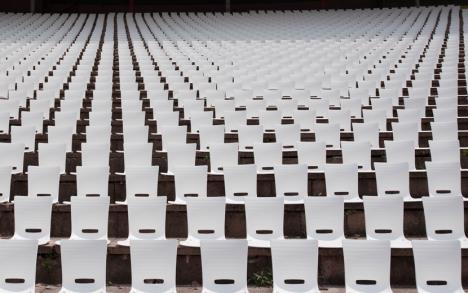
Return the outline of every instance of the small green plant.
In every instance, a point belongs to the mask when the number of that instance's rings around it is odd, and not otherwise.
[[[249,283],[250,283],[257,287],[271,287],[273,283],[272,271],[268,270],[263,270],[252,274],[254,275],[250,278]]]

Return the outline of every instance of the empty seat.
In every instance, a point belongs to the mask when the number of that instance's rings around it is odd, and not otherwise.
[[[235,166],[228,166],[224,167],[224,179],[225,189],[226,203],[231,204],[244,204],[244,198],[257,197],[257,169],[255,165],[239,165]]]
[[[289,240],[272,240],[271,243],[272,268],[273,272],[273,292],[319,292],[318,281],[318,244],[316,240],[304,239],[291,239]]]
[[[46,196],[50,197],[53,203],[57,203],[59,200],[59,192],[60,174],[60,170],[58,166],[28,166],[28,196],[33,197],[41,197]]]
[[[201,251],[202,274],[203,280],[203,292],[209,293],[220,292],[248,292],[247,285],[247,268],[248,248],[246,240],[203,240],[200,245]]]
[[[169,203],[186,205],[185,197],[207,197],[207,165],[202,166],[178,167],[173,171],[174,175],[175,189],[175,200],[169,202]]]
[[[352,142],[344,141],[340,144],[342,144],[342,152],[343,164],[353,164],[351,163],[357,164],[358,169],[361,171],[368,171],[372,170],[371,161],[371,145],[369,141],[359,142]]]
[[[39,166],[46,167],[59,167],[60,174],[65,174],[66,170],[66,145],[64,144],[42,143],[38,143],[38,156]]]
[[[104,167],[109,166],[110,158],[109,151],[110,153],[110,145],[105,143],[83,143],[81,146],[81,166],[88,167]]]
[[[409,167],[410,171],[416,170],[415,161],[415,147],[414,142],[409,140],[405,141],[391,141],[387,140],[384,142],[385,146],[386,159],[387,163],[396,163],[407,162]]]
[[[52,197],[39,197],[19,196],[15,196],[15,203],[14,205],[15,209],[14,214],[15,222],[15,232],[12,239],[18,239],[37,240],[39,245],[43,245],[48,243],[50,239],[52,208]]]
[[[377,196],[393,196],[395,195],[403,197],[404,201],[417,201],[421,199],[411,197],[410,186],[410,178],[408,164],[407,162],[400,162],[396,163],[375,163],[375,169],[377,188]]]
[[[462,258],[461,253],[460,242],[455,240],[451,241],[447,240],[443,241],[429,240],[413,240],[412,242],[416,279],[416,285],[419,292],[464,292],[461,282],[461,273],[462,267],[461,260]]]
[[[0,242],[0,259],[4,265],[0,266],[0,290],[4,292],[35,292],[36,269],[38,246],[38,240],[8,240],[2,239]]]
[[[318,142],[323,142],[325,143],[327,148],[339,148],[340,146],[340,126],[337,124],[329,124],[317,123],[315,126],[315,141]]]
[[[344,233],[344,198],[337,197],[311,196],[306,198],[304,203],[306,224],[307,234],[307,238],[318,240],[319,247],[342,247],[342,240],[345,238]]]
[[[324,167],[325,173],[325,180],[327,196],[336,196],[341,197],[347,202],[360,202],[361,200],[359,196],[358,187],[358,166],[353,163],[349,164],[328,164]]]
[[[427,236],[429,240],[459,240],[462,248],[468,248],[468,239],[465,234],[464,223],[464,206],[463,199],[458,196],[445,196],[443,197],[424,197],[423,200],[424,213]]]
[[[263,143],[263,127],[260,125],[251,125],[247,126],[243,126],[238,128],[238,139],[239,147],[240,151],[252,151],[255,144],[259,144]]]
[[[140,196],[128,198],[127,202],[128,208],[128,213],[129,231],[128,238],[124,240],[118,241],[118,245],[128,246],[134,240],[158,240],[165,239],[166,205],[167,197],[147,196],[148,197]]]
[[[458,162],[460,165],[460,144],[459,140],[428,140],[431,157],[431,162]]]
[[[404,210],[404,206],[403,197],[399,195],[395,195],[393,196],[367,196],[363,197],[365,216],[366,236],[368,240],[390,240],[392,248],[407,248],[411,247],[411,243],[405,238],[403,230]]]
[[[90,197],[97,196],[106,197],[108,196],[109,174],[109,166],[95,167],[86,167],[78,166],[76,174],[77,196],[82,197]]]
[[[270,247],[270,241],[276,239],[283,239],[284,203],[284,199],[279,197],[259,197],[255,198],[245,198],[245,205],[246,223],[247,231],[247,238],[249,247]]]
[[[35,137],[36,131],[34,126],[12,126],[11,129],[11,143],[17,144],[18,143],[24,144],[24,150],[22,151],[30,152],[34,152],[35,150]]]
[[[197,247],[200,245],[200,241],[207,240],[221,240],[225,239],[224,233],[225,219],[225,207],[226,203],[224,197],[206,197],[202,198],[186,198],[187,208],[188,238],[179,244],[186,246]]]
[[[447,196],[451,195],[458,196],[462,196],[461,187],[461,173],[460,168],[458,162],[426,162],[427,177],[428,185],[429,196]]]
[[[62,288],[60,292],[106,292],[106,270],[107,242],[104,240],[62,240],[61,245]]]
[[[220,143],[218,144],[212,144],[210,147],[210,155],[209,153],[210,161],[210,172],[213,174],[222,174],[225,167],[238,165],[239,160],[238,155],[239,145],[236,143]]]
[[[390,285],[390,267],[391,255],[390,242],[382,240],[351,240],[347,239],[343,241],[343,250],[345,269],[345,286],[347,292],[392,292]]]
[[[299,204],[304,202],[304,198],[308,196],[308,173],[307,166],[302,164],[289,164],[287,165],[279,165],[274,168],[274,172],[276,195],[278,197],[283,197],[285,204]]]
[[[75,240],[107,240],[108,221],[110,200],[110,197],[72,197],[71,202],[71,224],[72,226],[70,239]]]
[[[282,145],[279,143],[261,143],[253,145],[254,157],[254,161],[257,168],[257,172],[262,174],[267,173],[272,173],[276,165],[277,166],[282,165],[283,160],[282,153]]]
[[[130,240],[130,246],[132,284],[130,292],[176,292],[176,273],[177,251],[177,240],[172,239],[168,240]]]
[[[174,174],[174,170],[180,167],[188,167],[195,166],[196,152],[196,144],[190,143],[191,144],[181,143],[170,144],[166,145],[167,149],[167,158],[168,174]]]

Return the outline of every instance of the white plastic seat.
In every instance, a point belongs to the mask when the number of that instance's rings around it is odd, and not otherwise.
[[[363,109],[363,117],[364,123],[373,124],[373,123],[377,123],[380,131],[386,131],[387,129],[387,118],[385,114],[385,110],[378,110],[374,109],[370,110],[368,109]],[[358,124],[354,123],[353,127]]]
[[[48,143],[62,143],[66,145],[66,151],[68,152],[72,152],[73,131],[73,127],[69,126],[54,126],[52,127],[48,127]]]
[[[73,292],[106,292],[106,270],[107,242],[104,240],[62,240],[61,246],[62,287],[60,293]]]
[[[413,122],[406,123],[401,122],[397,123],[392,123],[393,139],[393,141],[412,141],[415,147],[419,146],[419,127],[417,123],[411,123]]]
[[[359,196],[358,187],[358,166],[354,162],[349,164],[328,164],[324,166],[325,174],[325,180],[327,196],[334,196],[341,197],[347,202],[362,202]]]
[[[273,292],[292,292],[313,293],[320,292],[318,285],[318,241],[309,239],[292,239],[288,240],[272,240],[271,243],[272,268],[273,272]]]
[[[76,174],[77,194],[78,197],[92,197],[96,196],[103,197],[107,197],[108,195],[109,170],[109,166],[91,167],[77,166],[76,170],[77,170]]]
[[[91,143],[106,144],[110,145],[111,133],[111,124],[104,126],[87,126],[86,129],[86,143]]]
[[[318,240],[319,247],[340,248],[342,247],[342,240],[345,239],[344,232],[344,202],[343,198],[339,197],[310,196],[306,198],[304,203],[306,224],[307,236],[308,239],[313,239]]]
[[[329,125],[330,124],[338,124],[341,131],[351,131],[351,114],[349,110],[329,110],[327,116]]]
[[[152,165],[153,153],[153,143],[124,143],[124,161],[125,169],[131,167],[137,167],[142,166],[146,167]],[[126,173],[118,173],[117,174],[121,175]]]
[[[390,271],[391,253],[390,242],[381,240],[353,240],[347,239],[343,241],[343,250],[345,269],[345,282],[346,292],[392,292],[390,285]]]
[[[353,129],[354,141],[357,142],[366,142],[370,143],[371,147],[374,148],[379,148],[380,146],[379,135],[379,127],[377,123],[370,123],[364,122],[366,123],[353,123]]]
[[[28,126],[32,126],[35,128],[35,132],[40,134],[43,133],[43,113],[41,112],[34,112],[28,111],[30,112],[22,112],[21,115],[21,126],[23,127]]]
[[[226,202],[228,204],[244,204],[244,198],[257,197],[257,169],[255,165],[238,165],[234,166],[223,166],[224,175],[224,179]]]
[[[173,144],[183,144],[187,143],[187,128],[184,126],[166,126],[161,129],[157,130],[161,133],[162,139],[162,151],[167,151],[167,146]]]
[[[148,143],[149,131],[149,126],[147,125],[143,125],[141,126],[127,126],[123,127],[123,137],[124,143]]]
[[[11,178],[12,180],[11,171],[11,167],[9,166],[0,166],[0,203],[5,202],[9,202],[10,200]]]
[[[387,163],[396,163],[407,162],[410,170],[416,170],[415,163],[415,148],[414,141],[406,140],[408,141],[394,141],[387,140],[383,142],[385,145],[386,159]]]
[[[0,266],[0,290],[3,292],[35,292],[36,270],[37,260],[38,244],[38,240],[10,240],[2,239],[0,242],[0,259],[3,264],[9,264]],[[18,282],[15,280],[21,280]]]
[[[178,167],[173,170],[175,186],[175,201],[169,201],[169,203],[174,204],[179,204],[186,205],[186,200],[185,202],[186,197],[207,197],[207,165],[202,166]]]
[[[199,111],[201,112],[196,111],[192,111],[190,117],[190,124],[191,132],[194,133],[198,133],[201,127],[213,126],[213,112],[209,111]]]
[[[456,105],[455,107],[445,108],[436,108],[432,110],[433,115],[434,119],[434,122],[438,123],[439,122],[454,122],[456,123],[458,119],[458,109]]]
[[[59,200],[59,192],[60,174],[60,170],[58,166],[28,166],[28,196],[33,197],[41,197],[45,196],[50,197],[53,203],[57,203]]]
[[[270,248],[270,240],[283,239],[284,203],[284,198],[280,197],[259,197],[255,198],[245,198],[245,206],[246,222],[247,238],[249,247],[257,247]]]
[[[369,141],[360,142],[352,141],[354,142],[346,141],[341,142],[342,148],[342,154],[343,164],[349,164],[353,163],[357,165],[358,169],[361,171],[368,171],[372,170],[371,161],[371,145]]]
[[[83,143],[81,146],[81,165],[87,167],[96,167],[109,166],[110,157],[109,155],[110,149],[110,145],[105,143]]]
[[[204,240],[200,243],[203,284],[202,293],[208,293],[223,292],[227,293],[242,292],[247,293],[247,272],[248,246],[246,240],[235,240]]]
[[[34,126],[12,126],[11,129],[11,143],[15,144],[20,143],[24,145],[24,152],[34,152],[35,150],[35,138],[36,130]]]
[[[218,144],[212,144],[210,147],[210,173],[215,174],[222,174],[225,167],[230,166],[234,166],[238,165],[238,153],[239,147],[238,143],[220,143]]]
[[[297,149],[298,163],[307,165],[309,171],[323,171],[323,168],[326,163],[326,142],[299,142],[296,147]]]
[[[462,198],[457,196],[449,196],[445,197],[423,197],[423,203],[427,238],[430,240],[459,240],[462,248],[468,248],[468,239],[465,234],[464,223],[464,203]]]
[[[260,111],[259,114],[259,124],[262,125],[265,132],[275,132],[277,128],[281,125],[282,114],[281,111],[270,111],[266,110],[264,111]]]
[[[462,196],[461,187],[461,174],[460,167],[458,162],[426,162],[426,166],[428,186],[429,196]]]
[[[64,144],[42,143],[38,143],[38,156],[39,166],[46,167],[50,167],[55,166],[59,167],[60,174],[65,174],[66,170],[66,145]]]
[[[431,122],[431,124],[432,136],[433,140],[458,140],[458,123],[456,122]]]
[[[210,126],[200,126],[199,131],[199,139],[200,149],[201,151],[205,151],[210,150],[210,147],[214,144],[220,144],[224,143],[224,125],[212,125]]]
[[[240,151],[252,151],[255,144],[259,144],[263,143],[263,127],[260,125],[248,125],[250,126],[245,126],[239,127],[238,132],[238,139],[239,147]]]
[[[37,240],[39,245],[47,244],[50,240],[52,209],[52,198],[50,197],[15,196],[14,203],[15,232],[12,239],[31,240]]]
[[[24,143],[0,143],[0,166],[10,166],[12,174],[19,173],[23,173],[24,151],[25,148]]]
[[[341,99],[340,102],[341,106],[341,110],[348,111],[349,111],[351,117],[354,118],[358,118],[362,117],[361,105],[361,100],[357,99],[347,98],[349,99]]]
[[[365,214],[366,236],[368,240],[387,240],[391,242],[391,248],[411,248],[411,242],[405,238],[403,230],[404,206],[403,197],[398,195],[393,196],[367,196],[363,197],[363,202]]]
[[[177,252],[177,239],[168,239],[166,240],[130,240],[130,247],[131,270],[132,280],[132,286],[130,290],[131,293],[156,292],[176,293],[176,274]]]
[[[316,121],[316,114],[315,110],[297,110],[293,112],[294,123],[299,125],[300,127],[301,132],[313,132],[314,130],[315,125]]]
[[[228,132],[232,133],[234,132],[238,132],[239,128],[247,125],[247,119],[246,112],[244,111],[226,111],[224,115],[224,117],[225,131]]]
[[[9,128],[10,116],[8,112],[2,110],[2,112],[0,112],[0,134],[9,134],[10,132]]]
[[[71,126],[73,129],[73,133],[77,132],[76,114],[72,111],[65,112],[59,111],[61,112],[55,112],[54,115],[54,122],[56,126]]]
[[[374,163],[377,187],[377,196],[402,196],[405,201],[418,201],[421,199],[412,197],[410,191],[410,183],[409,166],[407,162],[398,162],[392,163],[386,162],[388,163]]]
[[[71,197],[71,233],[70,240],[107,240],[108,223],[110,199],[110,197]]]
[[[318,142],[323,142],[325,143],[327,148],[339,148],[340,146],[340,126],[337,124],[329,124],[317,123],[315,126],[315,141]]]
[[[431,162],[458,162],[460,165],[460,144],[459,140],[428,140],[429,148],[431,155]]]
[[[127,239],[118,241],[118,245],[129,246],[133,240],[158,240],[165,239],[166,205],[167,197],[149,196],[136,196],[127,198],[129,229],[129,234]]]
[[[174,174],[174,170],[179,167],[186,167],[195,166],[196,152],[196,144],[190,143],[191,144],[180,143],[167,145],[167,162],[168,170],[167,174]]]
[[[433,292],[438,293],[447,292],[460,293],[464,292],[461,281],[462,267],[462,257],[461,253],[460,242],[455,240],[451,241],[447,240],[443,241],[427,240],[413,240],[412,243],[414,260],[415,266],[416,284],[418,291],[423,292]]]
[[[225,223],[225,209],[226,203],[224,197],[206,197],[202,198],[186,198],[187,210],[188,234],[188,238],[179,243],[184,246],[195,247],[200,246],[200,241],[207,240],[225,240],[225,235],[224,229]]]
[[[275,166],[274,171],[275,185],[276,193],[276,197],[284,197],[284,204],[300,204],[304,202],[304,198],[308,196],[308,173],[307,166],[302,164],[290,164],[286,165],[279,165]]]
[[[288,150],[294,150],[296,146],[301,140],[301,130],[299,125],[297,124],[287,124],[283,125],[280,125],[280,126],[276,128],[276,134],[275,132],[276,141],[277,143],[281,143],[283,147],[283,149]]]
[[[276,166],[282,165],[283,158],[282,155],[282,145],[279,143],[262,143],[253,145],[254,157],[254,161],[257,168],[257,172],[262,174],[273,173],[275,165]]]

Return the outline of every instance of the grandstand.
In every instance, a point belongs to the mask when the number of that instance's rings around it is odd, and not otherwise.
[[[465,47],[468,11],[456,5],[393,8],[254,10],[239,12],[212,12],[0,13],[0,279],[0,292],[40,292],[46,284],[66,292],[181,292],[189,287],[209,292],[307,292],[332,289],[338,292],[461,292],[468,287],[468,204],[468,110]]]

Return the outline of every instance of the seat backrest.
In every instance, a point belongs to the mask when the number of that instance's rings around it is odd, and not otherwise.
[[[184,202],[186,197],[207,197],[207,168],[206,164],[201,166],[182,166],[176,167],[173,171],[174,175],[175,187],[175,194],[176,198]]]
[[[269,241],[270,240],[283,238],[284,205],[284,199],[280,197],[258,197],[256,198],[246,198],[245,201],[246,225],[247,229],[247,239],[256,239]]]
[[[0,258],[4,264],[9,264],[7,265],[0,266],[0,290],[7,292],[34,292],[35,288],[37,255],[38,249],[38,240],[29,240],[21,239],[23,240],[2,239],[0,242]],[[15,282],[19,279],[22,282]]]
[[[99,197],[71,197],[71,213],[72,233],[70,239],[90,240],[103,239],[107,239],[108,221],[109,213],[110,197],[106,196]]]
[[[247,291],[247,269],[248,247],[246,240],[203,240],[200,245],[201,249],[202,273],[204,290],[208,292],[234,292]]]
[[[258,171],[260,172],[263,171],[273,170],[275,166],[282,165],[283,161],[282,147],[281,143],[262,143],[258,144],[254,144],[253,148],[254,152],[254,161]]]
[[[152,196],[145,197],[141,196],[131,197],[127,198],[129,227],[129,239],[165,239],[166,206],[167,199],[166,197]]]
[[[462,196],[461,189],[461,172],[459,162],[426,162],[427,178],[428,184],[429,196],[446,196],[451,195],[458,196]]]
[[[391,250],[389,241],[379,240],[355,240],[345,239],[343,242],[343,249],[345,268],[345,282],[346,290],[361,292],[381,292],[390,291],[390,272]]]
[[[224,197],[201,197],[197,198],[186,198],[187,208],[188,235],[188,239],[193,241],[206,240],[224,239],[225,211],[226,202]]]
[[[430,240],[465,240],[466,238],[464,230],[464,207],[463,198],[458,196],[443,196],[441,197],[423,197],[423,203],[427,237]]]
[[[363,200],[365,215],[366,236],[368,240],[394,240],[404,238],[403,227],[403,216],[404,208],[403,197],[398,195],[393,196],[364,196]]]
[[[317,240],[305,239],[290,239],[286,240],[271,240],[272,267],[273,271],[273,285],[275,291],[303,292],[318,291],[318,245]]]
[[[339,197],[312,196],[305,198],[304,204],[306,221],[307,237],[312,239],[330,241],[344,238],[344,202],[343,198]]]
[[[93,167],[89,167],[77,166],[76,170],[77,175],[76,179],[77,189],[77,195],[81,197],[92,196],[108,197],[109,173],[109,166]]]
[[[52,213],[52,198],[50,197],[15,196],[15,211],[14,215],[15,219],[15,230],[14,239],[23,239],[38,240],[40,245],[45,244],[50,240],[51,221]]]
[[[350,199],[359,197],[358,186],[358,168],[357,164],[353,163],[347,164],[328,164],[324,166],[325,174],[325,180],[327,196],[337,196],[342,197],[345,199]]]
[[[450,240],[441,241],[429,240],[413,240],[412,242],[414,261],[415,265],[416,283],[419,292],[463,292],[461,281],[461,259],[462,261],[460,242],[457,240],[448,241]]]
[[[106,268],[107,246],[106,240],[89,240],[85,241],[79,240],[61,240],[61,256],[62,278],[62,289],[66,291],[77,292],[88,292],[105,291],[106,281]]]
[[[238,155],[239,147],[239,143],[226,143],[215,143],[210,145],[210,172],[223,172],[224,168],[228,166],[234,166],[238,165],[239,161],[239,153]]]
[[[161,292],[176,291],[176,274],[177,252],[177,239],[168,239],[166,240],[130,240],[130,247],[132,278],[132,290],[146,292],[156,291]]]
[[[58,202],[59,198],[60,169],[58,166],[28,166],[28,196],[50,196],[54,203]]]

